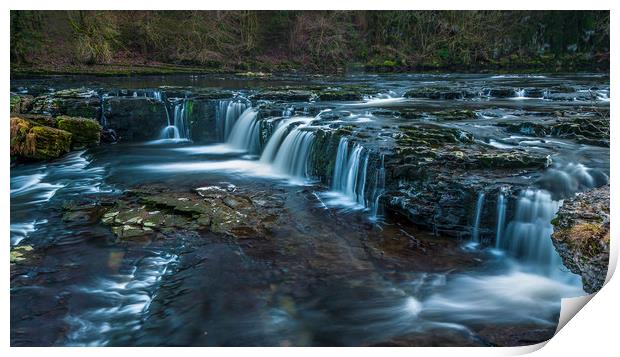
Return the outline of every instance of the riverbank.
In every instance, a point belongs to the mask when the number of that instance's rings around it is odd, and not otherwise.
[[[230,75],[237,74],[242,76],[253,77],[279,76],[284,74],[307,75],[342,76],[353,73],[399,73],[403,74],[438,73],[492,73],[501,74],[566,73],[584,72],[599,73],[609,73],[609,56],[590,57],[582,55],[567,55],[560,58],[552,56],[541,56],[540,58],[524,59],[515,58],[470,65],[454,65],[438,63],[425,63],[414,65],[407,65],[390,60],[352,63],[327,70],[313,69],[301,63],[287,62],[282,64],[272,61],[242,65],[236,65],[220,67],[213,67],[198,65],[182,65],[171,63],[134,63],[96,64],[91,65],[79,64],[33,64],[11,65],[11,78],[24,78],[42,76],[67,75],[116,76],[163,75],[185,74],[190,75]]]

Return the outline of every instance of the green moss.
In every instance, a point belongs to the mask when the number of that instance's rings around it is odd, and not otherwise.
[[[72,148],[78,148],[91,146],[99,144],[100,139],[101,127],[97,121],[91,119],[75,117],[62,116],[57,118],[57,124],[59,129],[64,130],[73,134],[71,144]]]
[[[37,159],[50,159],[58,157],[70,151],[72,134],[66,131],[42,126],[36,126],[32,128],[27,136],[27,141],[32,142],[28,146],[27,154],[31,157]]]

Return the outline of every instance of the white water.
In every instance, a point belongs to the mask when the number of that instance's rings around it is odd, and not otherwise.
[[[232,148],[243,150],[251,154],[260,154],[260,144],[259,140],[260,130],[260,124],[257,118],[258,114],[258,110],[250,107],[245,110],[238,118],[235,122],[228,137],[227,142]]]
[[[379,213],[380,205],[379,201],[381,197],[385,191],[385,172],[384,157],[382,154],[381,159],[381,163],[379,169],[376,173],[374,188],[372,194],[372,201],[370,205],[370,209],[371,213],[370,217],[372,221],[376,221],[379,217]]]
[[[368,162],[368,155],[363,147],[355,143],[351,149],[347,138],[342,137],[339,143],[332,181],[331,188],[332,192],[328,196],[328,203],[332,205],[348,207],[354,209],[363,209],[367,207],[365,196],[365,190]]]
[[[475,214],[474,219],[474,223],[472,229],[472,241],[475,242],[479,243],[480,241],[479,233],[481,216],[484,205],[485,193],[481,191],[478,195]]]
[[[48,220],[42,219],[37,219],[38,210],[45,209],[45,204],[60,194],[62,199],[70,200],[74,197],[86,194],[99,193],[112,191],[102,182],[106,171],[103,167],[91,166],[90,160],[85,157],[85,151],[77,151],[67,154],[62,158],[50,163],[34,169],[20,170],[18,174],[11,178],[10,186],[11,208],[11,220],[10,229],[12,246],[17,245],[46,224]]]
[[[506,209],[507,207],[505,197],[504,188],[501,188],[498,194],[497,205],[496,233],[495,246],[496,249],[499,249],[501,245],[501,236],[502,238],[505,223]]]
[[[105,346],[112,340],[122,340],[130,337],[129,332],[140,330],[144,314],[147,313],[156,291],[162,278],[174,265],[178,260],[178,256],[165,253],[141,259],[136,266],[129,267],[128,273],[121,273],[104,278],[97,279],[90,287],[77,287],[74,294],[80,294],[93,295],[95,299],[105,299],[104,307],[100,307],[87,310],[79,315],[68,315],[65,319],[70,328],[67,334],[67,346]]]
[[[216,125],[217,137],[219,141],[227,141],[237,120],[246,109],[251,106],[247,102],[240,100],[221,100],[216,108]]]
[[[260,160],[263,163],[269,164],[269,163],[273,162],[284,139],[290,130],[289,125],[297,121],[300,121],[300,118],[293,118],[289,119],[280,120],[277,124],[275,130],[269,139],[261,155]],[[301,118],[302,125],[310,122],[312,118]]]
[[[527,189],[521,192],[517,200],[515,216],[507,226],[504,239],[500,246],[521,262],[528,265],[536,272],[546,276],[559,276],[563,267],[561,259],[554,248],[550,237],[553,231],[552,221],[561,205],[561,201],[554,201],[547,190]]]
[[[175,104],[173,114],[173,118],[172,122],[168,116],[169,125],[162,129],[159,140],[152,143],[178,142],[189,141],[190,137],[190,129],[187,109],[186,107],[188,102],[187,100],[183,100]],[[166,112],[168,115],[167,109]]]
[[[274,160],[272,165],[275,172],[291,175],[294,180],[304,181],[310,178],[308,170],[310,156],[315,136],[312,131],[304,130],[305,125],[300,125],[292,130],[286,137],[282,143]]]

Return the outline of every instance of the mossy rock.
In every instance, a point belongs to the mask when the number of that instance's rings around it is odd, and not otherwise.
[[[46,160],[56,158],[70,151],[72,134],[66,131],[45,126],[38,125],[30,120],[22,118],[15,117],[11,119],[11,138],[10,142],[11,146],[10,152],[12,157],[25,159],[42,160]]]
[[[100,143],[101,127],[97,121],[91,119],[75,117],[61,116],[57,118],[57,125],[59,129],[64,130],[73,134],[71,144],[72,148],[80,148],[97,145]]]
[[[11,93],[10,100],[10,113],[23,113],[28,112],[32,109],[33,101],[33,97],[29,95],[20,95]]]

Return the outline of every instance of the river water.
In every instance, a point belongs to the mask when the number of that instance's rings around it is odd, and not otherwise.
[[[491,208],[502,224],[495,244],[480,246],[475,224],[476,240],[463,241],[422,231],[398,216],[382,215],[378,198],[384,188],[376,182],[370,199],[364,196],[367,175],[386,176],[380,172],[367,172],[368,150],[341,142],[332,185],[322,184],[308,176],[306,159],[314,144],[312,129],[326,123],[320,117],[331,110],[351,113],[345,120],[379,129],[397,122],[372,111],[414,106],[421,111],[468,107],[480,114],[478,119],[444,123],[472,133],[475,138],[502,150],[518,147],[551,156],[563,165],[554,169],[566,176],[574,192],[603,183],[609,173],[609,149],[562,139],[541,140],[527,135],[504,135],[492,124],[499,118],[531,116],[588,105],[605,110],[609,105],[609,77],[593,75],[543,76],[539,75],[363,75],[340,78],[256,80],[188,76],[98,79],[78,77],[14,80],[11,91],[31,93],[77,87],[136,90],[171,85],[226,88],[242,92],[258,87],[316,83],[372,85],[378,93],[360,101],[340,103],[289,103],[296,109],[320,107],[320,115],[281,113],[270,142],[262,147],[254,144],[258,129],[253,109],[235,104],[233,119],[224,117],[216,142],[190,142],[186,127],[171,118],[170,125],[183,130],[144,142],[110,144],[71,153],[51,162],[20,164],[11,167],[11,246],[31,245],[33,264],[14,265],[11,271],[11,344],[15,346],[251,346],[488,345],[533,343],[548,338],[557,324],[561,298],[583,295],[579,278],[563,267],[550,242],[550,221],[561,202],[552,197],[553,188],[538,187],[522,192],[515,202],[517,215],[507,218],[502,201],[485,209],[485,195],[480,193],[472,222],[480,223],[480,211]],[[155,186],[179,193],[213,185],[269,194],[281,200],[289,222],[272,230],[265,239],[236,239],[211,232],[174,231],[164,239],[117,240],[109,227],[95,219],[66,219],[66,202],[115,201],[129,188]],[[457,100],[403,99],[404,90],[431,86],[478,88],[491,85],[517,88],[515,97]],[[568,84],[594,95],[594,99],[583,100],[578,96],[557,100],[523,97],[522,88],[546,88]],[[546,178],[557,187],[556,175],[549,171],[539,173]],[[279,128],[295,125],[276,139]],[[180,105],[170,115],[183,115]]]

